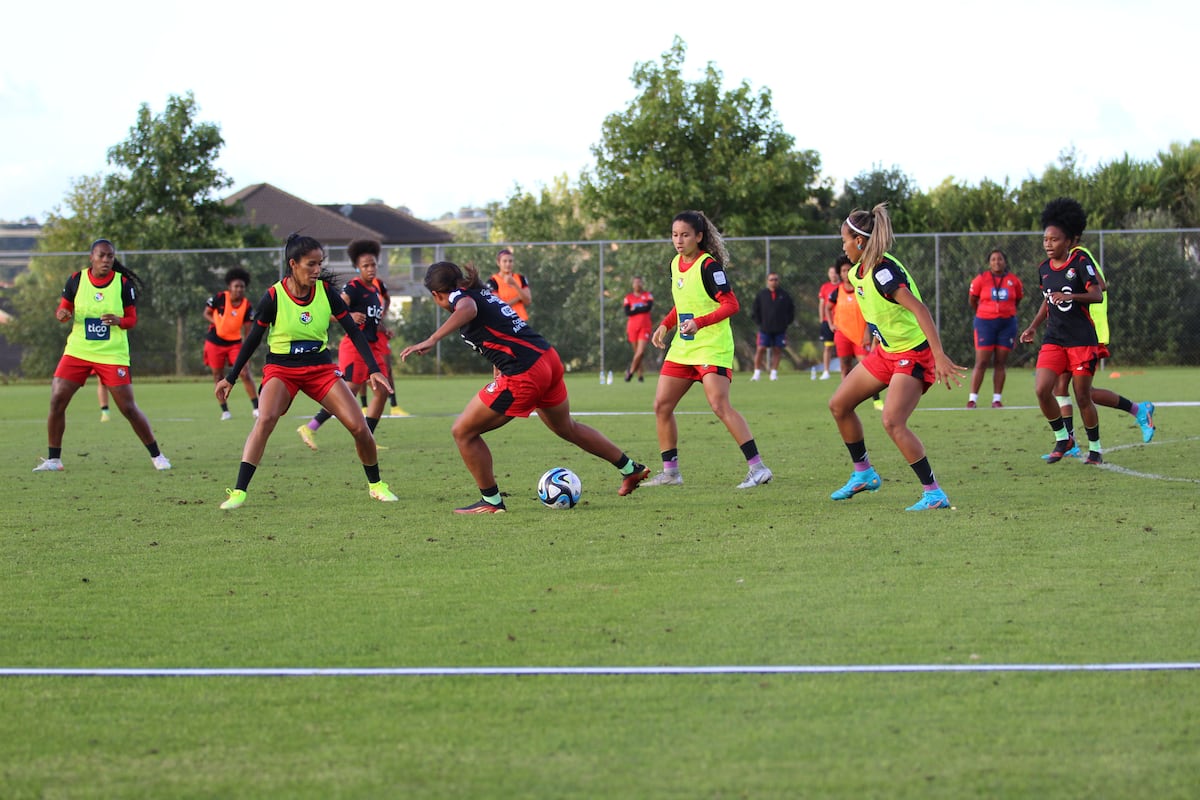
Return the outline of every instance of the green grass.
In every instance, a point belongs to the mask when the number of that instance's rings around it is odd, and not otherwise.
[[[281,424],[239,512],[220,512],[250,421],[244,394],[233,397],[234,421],[220,424],[207,383],[138,383],[136,393],[175,469],[158,474],[123,419],[99,425],[90,388],[70,408],[62,474],[30,473],[45,446],[46,384],[0,387],[4,483],[10,495],[0,532],[0,667],[311,667],[1072,664],[1200,661],[1197,502],[1200,498],[1200,408],[1159,406],[1156,442],[1146,447],[1129,415],[1101,410],[1105,459],[1126,472],[1040,462],[1052,438],[1037,409],[959,411],[966,394],[934,387],[912,420],[957,511],[907,514],[920,489],[868,406],[862,413],[883,489],[839,504],[827,497],[849,474],[848,458],[823,404],[833,385],[788,372],[779,383],[737,381],[732,392],[777,479],[764,488],[736,491],[746,466],[696,389],[680,410],[681,459],[687,484],[618,497],[615,470],[553,438],[537,420],[517,421],[489,436],[510,514],[462,518],[448,512],[477,496],[449,436],[450,420],[484,379],[400,379],[401,405],[415,416],[380,423],[381,468],[402,502],[372,503],[349,437],[333,422],[318,433],[321,451],[312,454]],[[1200,671],[1138,672],[207,678],[0,677],[0,793],[5,797],[732,797],[1193,796],[1200,781]],[[639,459],[657,464],[650,383],[602,387],[583,375],[569,383],[576,412],[639,412],[583,417]],[[1097,382],[1136,399],[1198,401],[1196,370],[1162,369]],[[569,513],[541,509],[533,494],[538,474],[562,463],[583,478],[584,504]],[[1032,405],[1030,372],[1013,370],[1005,402]]]

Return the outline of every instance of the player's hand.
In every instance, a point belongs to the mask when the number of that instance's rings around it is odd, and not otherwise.
[[[659,349],[666,349],[666,336],[668,329],[664,326],[661,325],[653,332],[651,341],[654,346]]]
[[[214,391],[216,398],[220,403],[224,403],[227,399],[230,393],[232,386],[227,379],[223,378],[216,383]]]
[[[71,320],[73,316],[72,312],[65,308],[56,308],[55,314],[57,321],[64,322]]]
[[[351,312],[351,316],[356,325],[362,327],[365,323],[367,319],[367,315],[362,312]]]
[[[399,356],[402,362],[407,360],[410,355],[422,355],[429,351],[433,345],[429,340],[425,341],[405,347],[401,352]]]
[[[955,364],[948,356],[943,353],[939,356],[935,356],[935,382],[940,381],[946,386],[947,390],[951,390],[950,380],[953,380],[956,385],[962,387],[962,379],[969,368]]]
[[[1036,332],[1033,327],[1029,327],[1020,334],[1019,340],[1023,343],[1032,343],[1034,340]]]
[[[373,389],[385,391],[389,395],[393,393],[393,388],[385,375],[381,372],[374,372],[369,375],[368,380]]]

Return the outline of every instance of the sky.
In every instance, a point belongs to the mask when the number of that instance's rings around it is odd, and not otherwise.
[[[1086,170],[1126,156],[1147,162],[1174,143],[1200,138],[1200,107],[1191,90],[1196,67],[1190,43],[1200,29],[1200,3],[1178,0],[1013,0],[997,3],[859,0],[853,3],[716,2],[478,2],[209,0],[204,3],[68,0],[56,3],[12,3],[4,13],[5,42],[0,51],[0,220],[45,219],[80,177],[110,171],[106,151],[126,138],[142,103],[161,113],[170,94],[194,93],[201,121],[219,124],[225,143],[217,163],[235,182],[229,192],[264,181],[313,203],[361,203],[376,198],[426,219],[508,198],[517,187],[535,192],[564,174],[573,185],[592,164],[604,117],[626,109],[637,94],[630,76],[638,62],[660,62],[677,34],[688,45],[683,78],[698,81],[710,62],[723,74],[727,90],[742,84],[770,91],[776,117],[799,149],[815,150],[835,187],[876,165],[900,169],[926,191],[943,182],[1019,181],[1041,172],[1072,147]]]

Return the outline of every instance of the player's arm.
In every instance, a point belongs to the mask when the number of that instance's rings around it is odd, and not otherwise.
[[[922,301],[916,298],[907,285],[901,285],[892,295],[892,300],[913,314],[931,349],[935,362],[935,380],[943,382],[949,390],[951,380],[961,387],[961,377],[967,368],[956,364],[944,352],[935,324],[929,311]]]
[[[1037,329],[1041,326],[1048,316],[1049,310],[1049,303],[1048,299],[1044,299],[1033,319],[1028,327],[1020,335],[1020,341],[1024,343],[1032,343],[1035,337]]]
[[[678,324],[677,308],[673,306],[653,333],[651,341],[654,346],[660,349],[664,349],[667,345],[666,338],[667,333]]]
[[[421,355],[432,349],[438,341],[456,331],[473,320],[478,315],[478,308],[473,298],[464,294],[457,301],[452,312],[445,322],[432,334],[423,341],[404,348],[400,355],[401,360],[405,361],[409,355]]]

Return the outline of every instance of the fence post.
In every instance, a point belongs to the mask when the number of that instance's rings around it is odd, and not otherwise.
[[[603,243],[597,243],[599,256],[598,260],[599,268],[599,337],[600,359],[600,374],[604,375],[606,370],[605,351],[605,293],[604,270],[604,248]]]
[[[941,332],[941,298],[940,241],[940,234],[934,234],[935,254],[935,327],[940,338]]]

